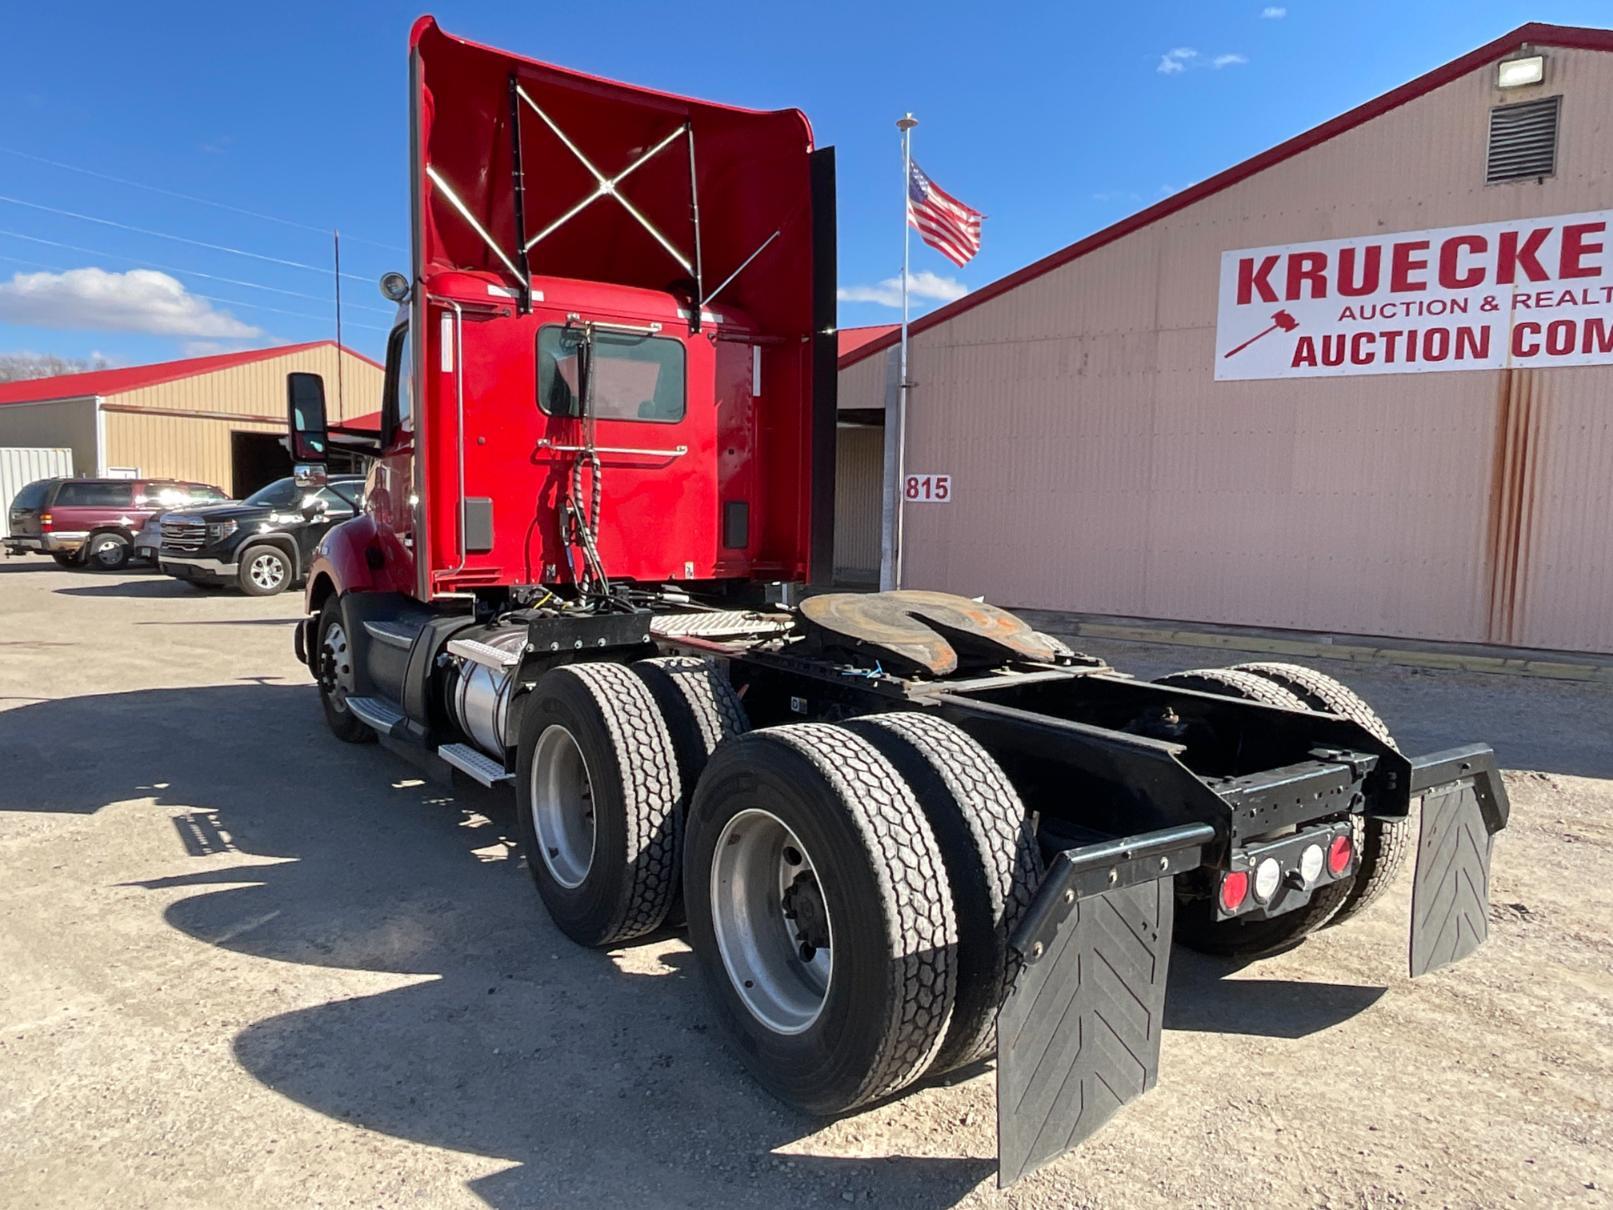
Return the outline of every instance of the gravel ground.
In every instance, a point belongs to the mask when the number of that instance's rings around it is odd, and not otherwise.
[[[208,595],[148,574],[74,575],[41,560],[0,564],[0,1106],[0,1203],[10,1206],[293,1204],[303,1205],[688,1206],[1484,1205],[1606,1204],[1613,1181],[1613,696],[1606,687],[1451,672],[1329,666],[1371,698],[1409,750],[1489,739],[1508,765],[1514,822],[1496,845],[1491,942],[1464,964],[1412,983],[1403,976],[1407,886],[1349,926],[1246,968],[1176,951],[1159,1087],[1077,1152],[1003,1193],[994,1189],[993,1084],[989,1068],[827,1125],[784,1110],[753,1085],[712,1028],[688,949],[675,934],[604,954],[574,948],[551,927],[512,848],[507,797],[467,785],[441,786],[377,747],[347,748],[325,734],[312,687],[289,651],[297,600]],[[1192,649],[1085,643],[1141,675],[1206,662]]]

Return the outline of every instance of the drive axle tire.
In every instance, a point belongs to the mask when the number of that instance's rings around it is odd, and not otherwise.
[[[871,716],[847,723],[847,729],[869,741],[894,766],[914,792],[940,847],[951,890],[958,935],[958,984],[956,1007],[945,1041],[929,1069],[938,1075],[988,1057],[996,1049],[995,1020],[1016,969],[1008,939],[1029,907],[1044,874],[1040,853],[1022,802],[1003,770],[972,737],[944,719],[914,711]]]
[[[1190,948],[1219,956],[1260,957],[1290,948],[1323,925],[1340,909],[1351,886],[1347,880],[1317,886],[1306,905],[1274,917],[1218,919],[1213,895],[1191,885],[1202,878],[1197,872],[1177,878],[1175,938]],[[1196,669],[1156,678],[1157,684],[1196,690],[1301,711],[1309,709],[1304,700],[1285,687],[1252,672],[1235,669]]]
[[[345,699],[355,688],[353,663],[356,658],[351,639],[346,632],[337,597],[330,597],[321,610],[317,628],[317,656],[316,675],[323,712],[329,729],[340,740],[350,743],[374,742],[377,737],[375,731],[356,716],[346,704]],[[197,587],[205,587],[197,582],[192,582]]]
[[[841,726],[805,722],[751,732],[724,743],[711,759],[694,797],[684,871],[690,937],[718,1016],[756,1079],[783,1102],[815,1114],[838,1114],[894,1093],[926,1070],[946,1038],[956,993],[957,941],[951,894],[939,845],[909,785],[871,743]]]
[[[1357,867],[1342,905],[1326,923],[1329,928],[1356,915],[1377,900],[1394,883],[1404,863],[1410,843],[1410,819],[1384,819],[1353,816]],[[1276,662],[1238,664],[1237,669],[1258,675],[1295,693],[1312,709],[1337,714],[1355,721],[1371,734],[1399,751],[1386,723],[1357,693],[1330,676],[1300,665]]]
[[[677,807],[686,824],[683,837],[686,844],[688,807],[704,768],[719,744],[729,737],[749,731],[749,721],[742,702],[721,665],[715,660],[684,656],[672,656],[635,662],[630,668],[644,680],[661,711],[673,741],[682,793]],[[680,928],[686,923],[679,873],[679,885],[665,923]],[[681,851],[674,869],[681,867]]]
[[[292,583],[294,571],[291,559],[281,548],[271,545],[259,545],[247,549],[238,558],[237,584],[244,594],[256,597],[274,596],[282,592]]]
[[[649,933],[661,925],[674,898],[681,835],[680,784],[672,737],[645,682],[622,664],[583,663],[553,668],[538,681],[522,715],[517,764],[517,822],[522,849],[539,892],[558,928],[580,945],[607,946]]]

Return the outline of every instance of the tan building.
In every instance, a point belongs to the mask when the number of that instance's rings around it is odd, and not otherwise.
[[[76,474],[173,478],[217,485],[239,497],[289,471],[289,458],[282,443],[286,426],[286,375],[293,371],[315,371],[324,377],[332,419],[374,413],[381,397],[383,369],[366,357],[323,341],[251,351],[0,384],[0,447],[70,447]]]
[[[924,317],[911,328],[903,585],[982,595],[1004,605],[1083,613],[1606,652],[1613,646],[1613,180],[1613,31],[1530,25]],[[840,408],[865,417],[882,411],[896,386],[894,336],[883,336],[840,360]],[[877,499],[844,505],[865,514]]]

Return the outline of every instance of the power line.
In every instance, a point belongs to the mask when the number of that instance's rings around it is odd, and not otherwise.
[[[306,313],[296,312],[261,304],[235,300],[186,290],[187,296],[231,306],[260,310],[323,324],[329,322],[329,317],[312,315]],[[0,260],[31,266],[54,272],[65,273],[74,271],[65,267],[0,253]],[[385,333],[389,328],[377,325],[350,322],[347,326],[360,327]]]
[[[250,217],[312,232],[327,234],[329,229],[269,214],[113,175],[7,147],[0,147],[0,152],[60,169],[198,204],[206,205]],[[407,251],[397,246],[350,235],[348,241],[364,244],[407,256]]]
[[[154,269],[266,291],[297,298],[324,303],[332,301],[327,297],[271,286],[263,283],[222,276],[133,257],[123,254],[90,248],[0,228],[0,235],[72,251],[129,262],[137,267]],[[347,307],[366,310],[390,316],[394,311],[371,305],[347,303]]]
[[[329,271],[324,267],[198,240],[187,237],[140,227],[112,220],[33,202],[0,194],[0,202],[7,203],[125,230],[138,234],[159,238],[293,268],[325,274]],[[352,280],[363,281],[369,280],[359,275],[343,274]]]

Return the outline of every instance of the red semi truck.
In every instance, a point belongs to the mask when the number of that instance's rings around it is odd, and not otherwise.
[[[1509,807],[1491,750],[1481,745],[1408,759],[1369,707],[1336,680],[1290,664],[1201,669],[1144,683],[1079,654],[993,606],[939,593],[810,594],[831,568],[835,412],[834,163],[799,111],[751,112],[602,80],[456,39],[422,17],[410,35],[413,270],[382,281],[400,311],[388,345],[382,427],[363,514],[331,530],[315,553],[296,641],[338,739],[383,742],[433,767],[513,789],[524,860],[557,927],[584,946],[617,945],[684,917],[718,1018],[758,1080],[791,1105],[836,1114],[996,1055],[1000,1181],[1007,1183],[1074,1145],[1155,1083],[1171,941],[1222,954],[1260,956],[1353,916],[1381,893],[1403,864],[1412,803],[1422,801],[1409,945],[1413,975],[1461,958],[1485,938],[1490,844]],[[296,373],[287,381],[291,438],[301,477],[319,482],[328,435],[320,379]]]

